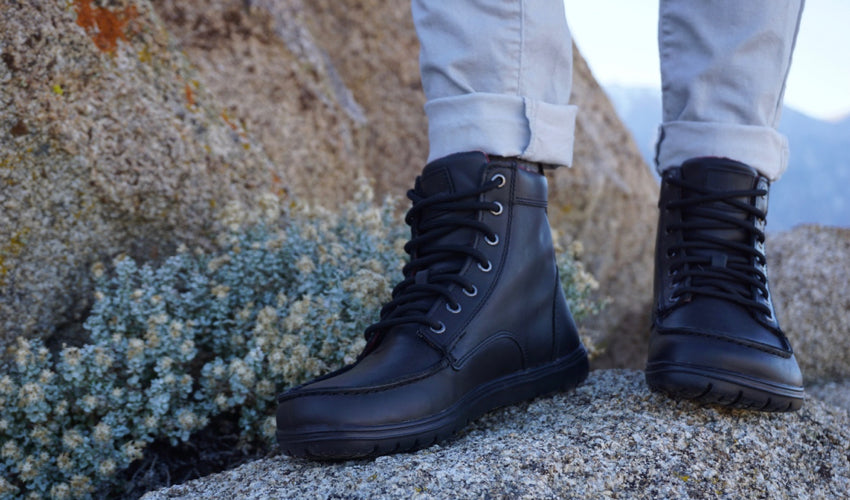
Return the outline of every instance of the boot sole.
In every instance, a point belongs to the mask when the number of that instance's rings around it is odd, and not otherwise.
[[[424,448],[446,439],[463,428],[471,421],[492,410],[543,396],[573,389],[586,379],[589,369],[587,354],[583,346],[579,346],[573,353],[552,363],[515,373],[492,381],[476,388],[452,406],[438,413],[415,420],[396,424],[308,433],[276,432],[277,439],[284,453],[290,456],[320,460],[342,460],[360,458],[369,458],[399,452],[409,452]]]
[[[652,390],[666,394],[676,399],[685,399],[718,406],[768,412],[788,412],[800,409],[804,400],[804,388],[746,376],[739,373],[698,366],[673,363],[656,363],[648,365],[645,374],[647,383]]]

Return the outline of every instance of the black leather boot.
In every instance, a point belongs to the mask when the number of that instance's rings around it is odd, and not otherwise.
[[[660,214],[656,247],[655,302],[646,376],[649,387],[678,398],[692,399],[711,404],[766,411],[790,411],[799,409],[804,399],[802,377],[789,342],[779,327],[769,291],[764,250],[764,231],[769,181],[747,165],[727,159],[699,158],[668,170],[663,175],[659,206]]]
[[[405,245],[411,261],[403,269],[404,280],[395,287],[392,300],[381,310],[381,320],[366,330],[367,345],[355,363],[278,396],[277,439],[286,454],[317,459],[349,459],[418,449],[439,442],[489,410],[576,386],[587,376],[588,362],[559,283],[546,211],[547,183],[538,166],[512,159],[490,158],[481,153],[456,154],[428,164],[408,194],[414,204],[406,216],[413,238]]]

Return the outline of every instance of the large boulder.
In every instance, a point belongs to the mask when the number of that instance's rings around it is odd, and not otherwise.
[[[276,190],[274,173],[261,149],[209,94],[146,0],[110,2],[107,8],[88,0],[61,1],[37,0],[22,2],[3,0],[0,4],[0,283],[0,351],[15,334],[48,335],[66,323],[77,323],[85,310],[90,265],[99,258],[125,252],[153,260],[182,241],[204,244],[215,230],[215,211],[231,201],[249,202],[261,192]]]
[[[353,194],[357,188],[354,178],[369,176],[379,192],[403,196],[425,157],[426,121],[422,108],[424,101],[418,75],[418,44],[413,32],[408,2],[348,1],[201,0],[190,2],[154,0],[154,6],[178,45],[199,72],[204,83],[235,122],[242,124],[261,144],[292,194],[331,206]]]
[[[712,409],[675,401],[649,392],[640,371],[604,370],[592,372],[587,382],[573,393],[496,411],[475,422],[455,440],[414,453],[382,457],[375,460],[319,463],[280,456],[248,463],[236,469],[146,494],[145,500],[246,497],[253,498],[592,498],[754,498],[777,497],[804,498],[841,498],[850,490],[850,418],[846,412],[817,401],[808,401],[800,413],[770,414]]]
[[[797,227],[769,238],[767,247],[771,285],[780,322],[793,346],[807,384],[850,379],[850,229],[808,225]]]

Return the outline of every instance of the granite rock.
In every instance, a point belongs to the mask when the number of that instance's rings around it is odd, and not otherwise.
[[[593,371],[586,383],[574,392],[493,412],[473,423],[457,439],[415,453],[381,457],[376,460],[318,463],[282,456],[256,461],[229,471],[146,494],[145,500],[212,498],[594,498],[842,498],[850,488],[850,415],[818,400],[809,400],[799,413],[769,414],[708,408],[674,401],[648,391],[641,372],[622,370]]]
[[[850,229],[805,225],[773,236],[768,239],[767,248],[771,287],[780,323],[793,346],[807,384],[850,379]]]
[[[192,62],[204,82],[230,116],[259,141],[291,193],[299,197],[331,206],[352,196],[358,185],[352,178],[372,177],[380,195],[389,191],[401,197],[404,191],[386,189],[389,180],[407,174],[400,182],[406,185],[416,173],[411,167],[422,163],[426,125],[416,57],[418,48],[406,2],[325,2],[294,0],[202,0],[190,2],[155,0],[153,4],[180,48]]]
[[[208,244],[215,232],[217,211],[230,202],[249,203],[265,192],[278,196],[272,169],[261,149],[209,94],[146,0],[117,0],[104,7],[90,0],[59,2],[48,0],[0,0],[0,351],[14,335],[48,335],[80,320],[86,311],[89,289],[89,268],[92,263],[124,252],[151,261],[182,243]]]
[[[817,383],[806,388],[807,397],[816,399],[850,412],[850,380],[846,379],[841,380]]]

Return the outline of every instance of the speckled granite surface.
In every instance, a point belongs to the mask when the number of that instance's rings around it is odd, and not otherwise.
[[[767,254],[772,291],[781,325],[791,341],[807,384],[849,379],[850,375],[850,229],[806,224],[768,238]]]
[[[648,391],[640,371],[608,370],[592,372],[587,382],[575,392],[496,411],[475,422],[455,440],[416,453],[382,457],[375,460],[322,464],[280,456],[250,463],[236,469],[147,494],[145,500],[217,498],[697,498],[840,498],[850,490],[850,419],[847,412],[817,400],[809,400],[800,412],[789,414],[768,414],[714,409],[672,401]]]

